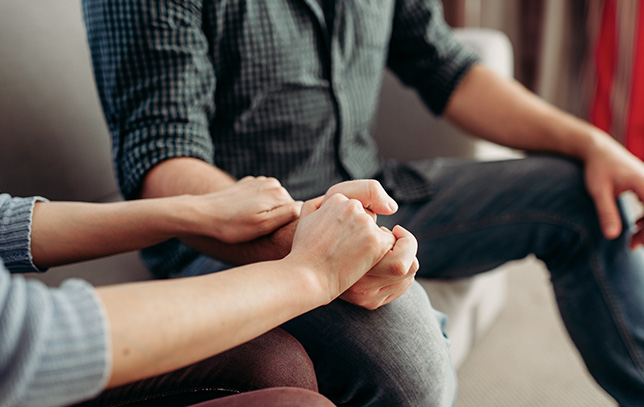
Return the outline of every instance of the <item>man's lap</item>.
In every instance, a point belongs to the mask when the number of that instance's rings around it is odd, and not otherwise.
[[[398,213],[389,217],[381,217],[378,222],[390,226],[400,224],[414,233],[419,241],[420,276],[429,277],[454,278],[467,276],[490,269],[504,262],[527,255],[531,249],[527,239],[518,238],[526,229],[526,217],[537,219],[555,214],[557,209],[553,198],[559,195],[580,195],[587,202],[579,167],[575,162],[553,157],[539,156],[502,162],[480,162],[437,160],[426,162],[428,178],[432,179],[434,194],[427,202],[401,205]],[[442,400],[435,405],[450,405],[455,393],[455,382],[444,336],[441,327],[444,317],[432,309],[425,292],[417,283],[407,293],[393,303],[374,311],[368,311],[339,300],[308,313],[284,325],[285,329],[301,342],[313,360],[320,383],[320,391],[338,405],[357,400],[388,400],[389,405],[419,405]],[[213,271],[219,266],[216,261],[201,257],[185,270],[190,275]]]
[[[582,222],[597,223],[592,202],[585,190],[581,168],[575,161],[552,156],[530,156],[526,158],[491,162],[459,160],[431,160],[426,163],[428,176],[432,181],[433,196],[427,201],[418,203],[403,203],[396,214],[378,219],[380,224],[391,228],[396,224],[400,224],[412,232],[418,240],[420,265],[419,276],[431,278],[462,278],[492,269],[508,261],[519,259],[535,252],[533,236],[537,227],[544,223],[554,223],[567,220],[567,213],[573,209],[578,212],[584,212]]]
[[[456,393],[456,381],[448,350],[449,342],[443,333],[445,316],[433,309],[423,288],[415,282],[411,289],[400,298],[387,306],[371,311],[337,300],[328,305],[309,312],[283,325],[284,329],[301,342],[313,362],[321,393],[338,405],[416,406],[421,405],[451,406]],[[202,256],[186,269],[186,276],[218,271],[222,265],[218,261]]]

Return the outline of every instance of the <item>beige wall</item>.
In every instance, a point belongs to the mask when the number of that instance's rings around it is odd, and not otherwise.
[[[72,199],[99,200],[116,191],[109,150],[109,139],[94,84],[80,9],[80,0],[35,1],[1,0],[0,6],[0,160],[2,167],[0,174],[0,190],[19,196],[41,194],[53,199]]]

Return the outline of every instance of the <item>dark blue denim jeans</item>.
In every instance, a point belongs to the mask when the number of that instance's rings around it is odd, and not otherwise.
[[[644,406],[644,259],[641,250],[631,251],[628,244],[630,219],[621,237],[611,242],[602,237],[594,205],[584,186],[582,169],[578,162],[552,156],[532,156],[524,159],[495,162],[477,162],[457,160],[427,160],[425,171],[433,186],[433,196],[426,202],[403,204],[395,215],[380,218],[378,222],[389,227],[399,223],[409,229],[419,240],[420,277],[451,279],[467,277],[489,270],[508,261],[534,254],[547,264],[563,320],[573,340],[597,382],[623,406]],[[448,342],[442,332],[443,316],[433,310],[422,288],[417,283],[403,297],[375,311],[367,311],[338,300],[285,324],[284,328],[300,340],[313,360],[321,392],[339,406],[449,406],[453,404],[456,386],[455,377],[448,354]]]
[[[609,241],[603,238],[594,204],[586,191],[582,168],[578,162],[551,156],[531,156],[525,159],[482,163],[442,160],[428,164],[427,173],[432,177],[435,194],[429,202],[415,205],[403,205],[398,213],[382,222],[389,225],[399,223],[408,227],[419,241],[420,276],[431,278],[456,278],[470,276],[493,268],[506,262],[534,254],[545,263],[551,274],[551,280],[561,315],[570,335],[594,378],[622,406],[644,406],[644,259],[642,248],[631,252],[629,244],[633,221],[623,215],[624,231],[618,239]]]

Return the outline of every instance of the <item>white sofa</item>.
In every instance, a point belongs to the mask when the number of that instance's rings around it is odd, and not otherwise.
[[[373,133],[381,150],[386,156],[410,161],[431,157],[466,157],[484,160],[519,157],[518,152],[487,142],[471,138],[445,121],[432,116],[414,91],[406,88],[392,74],[386,74],[380,99],[379,118]],[[420,280],[426,289],[435,308],[447,314],[449,318],[447,332],[451,339],[451,353],[455,365],[460,366],[478,338],[490,328],[506,301],[507,275],[502,268],[471,278],[454,281]],[[509,77],[513,76],[513,49],[507,36],[499,31],[484,29],[458,29],[454,31],[460,40],[476,52],[484,63],[502,76]]]
[[[0,130],[0,190],[17,196],[40,195],[56,200],[111,201],[120,199],[111,164],[109,135],[101,111],[93,79],[78,0],[60,0],[55,2],[7,0],[0,2]],[[417,101],[415,95],[401,88],[392,77],[388,77],[383,90],[382,115],[376,134],[386,151],[407,159],[420,158],[413,155],[419,151],[431,151],[442,154],[479,155],[481,144],[474,143],[445,129],[443,123],[433,121]],[[449,332],[452,337],[454,357],[457,366],[463,361],[475,338],[490,326],[503,303],[505,295],[505,275],[497,273],[457,282],[428,282],[426,286],[436,307],[446,312],[450,318]],[[36,277],[51,285],[57,285],[66,278],[80,276],[97,285],[151,278],[135,252],[57,269]],[[459,33],[476,48],[488,63],[498,65],[499,71],[509,75],[511,70],[511,48],[504,37],[497,33],[476,31]],[[408,134],[409,139],[401,144],[389,145],[383,136],[393,125],[399,134]],[[396,107],[414,115],[414,122],[396,123],[391,118],[402,116]],[[441,138],[449,133],[449,138]]]

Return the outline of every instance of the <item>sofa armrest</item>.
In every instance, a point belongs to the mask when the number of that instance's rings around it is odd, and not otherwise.
[[[512,158],[520,156],[519,152],[479,139],[475,139],[446,121],[431,114],[415,91],[404,86],[391,72],[387,72],[383,80],[378,112],[373,134],[383,156],[409,161],[435,157],[448,157],[475,158],[483,160],[502,158]],[[457,38],[466,46],[473,50],[480,57],[482,62],[500,75],[506,77],[512,77],[514,70],[514,60],[512,46],[508,37],[500,31],[488,29],[475,29],[468,28],[454,30]]]

